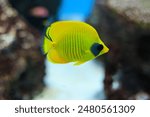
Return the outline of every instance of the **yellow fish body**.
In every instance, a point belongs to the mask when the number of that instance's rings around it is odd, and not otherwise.
[[[94,28],[88,24],[83,22],[77,21],[59,21],[52,24],[47,28],[46,33],[44,38],[43,49],[45,54],[47,54],[47,59],[52,62],[55,63],[63,64],[64,63],[75,62],[75,65],[78,65],[95,58],[100,55],[104,54],[104,53],[108,52],[109,49],[107,48],[98,35],[98,34]]]

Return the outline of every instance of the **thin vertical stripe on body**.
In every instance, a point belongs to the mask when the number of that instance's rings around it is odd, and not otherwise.
[[[80,37],[78,37],[79,34],[76,29],[74,32],[74,47],[72,48],[74,53],[74,58],[75,60],[79,60],[80,58],[80,39],[81,41]]]
[[[73,31],[68,35],[64,35],[63,39],[62,40],[61,44],[58,45],[62,47],[59,48],[62,50],[62,54],[61,55],[65,58],[70,61],[75,61],[80,59],[81,57],[81,38],[79,33],[75,30]]]
[[[67,40],[67,36],[65,36],[64,39],[64,46],[65,56],[64,57],[68,58],[68,53]]]
[[[71,48],[72,44],[71,42],[72,36],[71,38],[72,35],[71,34],[67,36],[67,44],[68,48],[67,46],[68,50],[68,53],[67,53],[70,60],[72,61],[72,52]]]
[[[72,49],[73,53],[73,59],[76,60],[77,59],[77,55],[76,44],[77,44],[76,41],[77,40],[75,34],[76,36],[76,32],[74,31],[76,31],[75,29],[72,33],[72,37],[71,35],[72,39],[72,43],[73,45],[71,49]]]
[[[75,45],[74,49],[76,50],[76,59],[79,60],[80,59],[79,52],[80,54],[79,50],[79,46],[80,48],[79,43],[80,43],[79,40],[78,35],[76,30],[75,33]]]
[[[78,43],[76,47],[76,48],[78,52],[77,51],[78,56],[78,60],[80,60],[82,56],[82,52],[81,54],[83,48],[82,43],[82,38],[80,33],[79,32],[76,36],[78,41]]]
[[[75,52],[76,41],[75,43],[76,40],[74,36],[74,30],[73,30],[70,36],[70,43],[71,47],[70,48],[72,53],[71,54],[71,58],[74,62],[75,58],[76,55]]]
[[[64,58],[66,59],[64,60],[71,61],[79,61],[83,59],[83,55],[85,54],[84,51],[86,48],[85,43],[86,39],[85,41],[86,37],[83,35],[87,32],[83,29],[78,29],[74,28],[71,33],[67,34],[64,34],[64,35],[62,39],[61,43],[59,43],[59,48],[61,52],[61,56]]]

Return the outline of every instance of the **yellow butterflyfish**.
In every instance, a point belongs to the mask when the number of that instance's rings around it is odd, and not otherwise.
[[[44,37],[44,41],[43,46],[44,54],[47,54],[47,59],[53,63],[63,64],[71,62],[75,62],[74,66],[75,65],[79,65],[95,58],[103,54],[108,52],[109,50],[100,38],[97,32],[93,27],[88,24],[84,22],[76,21],[59,21],[51,24],[47,29]]]

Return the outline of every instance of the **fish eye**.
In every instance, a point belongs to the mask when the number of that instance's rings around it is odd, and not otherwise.
[[[94,43],[91,48],[91,52],[96,56],[98,55],[103,48],[103,45],[102,45],[98,43]]]

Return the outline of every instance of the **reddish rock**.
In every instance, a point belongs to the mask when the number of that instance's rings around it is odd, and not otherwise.
[[[44,58],[40,50],[40,36],[38,31],[37,31],[26,23],[24,19],[13,9],[11,7],[7,1],[8,0],[0,0],[0,99],[31,99],[34,95],[36,93],[40,92],[44,86],[43,82],[44,70]]]

